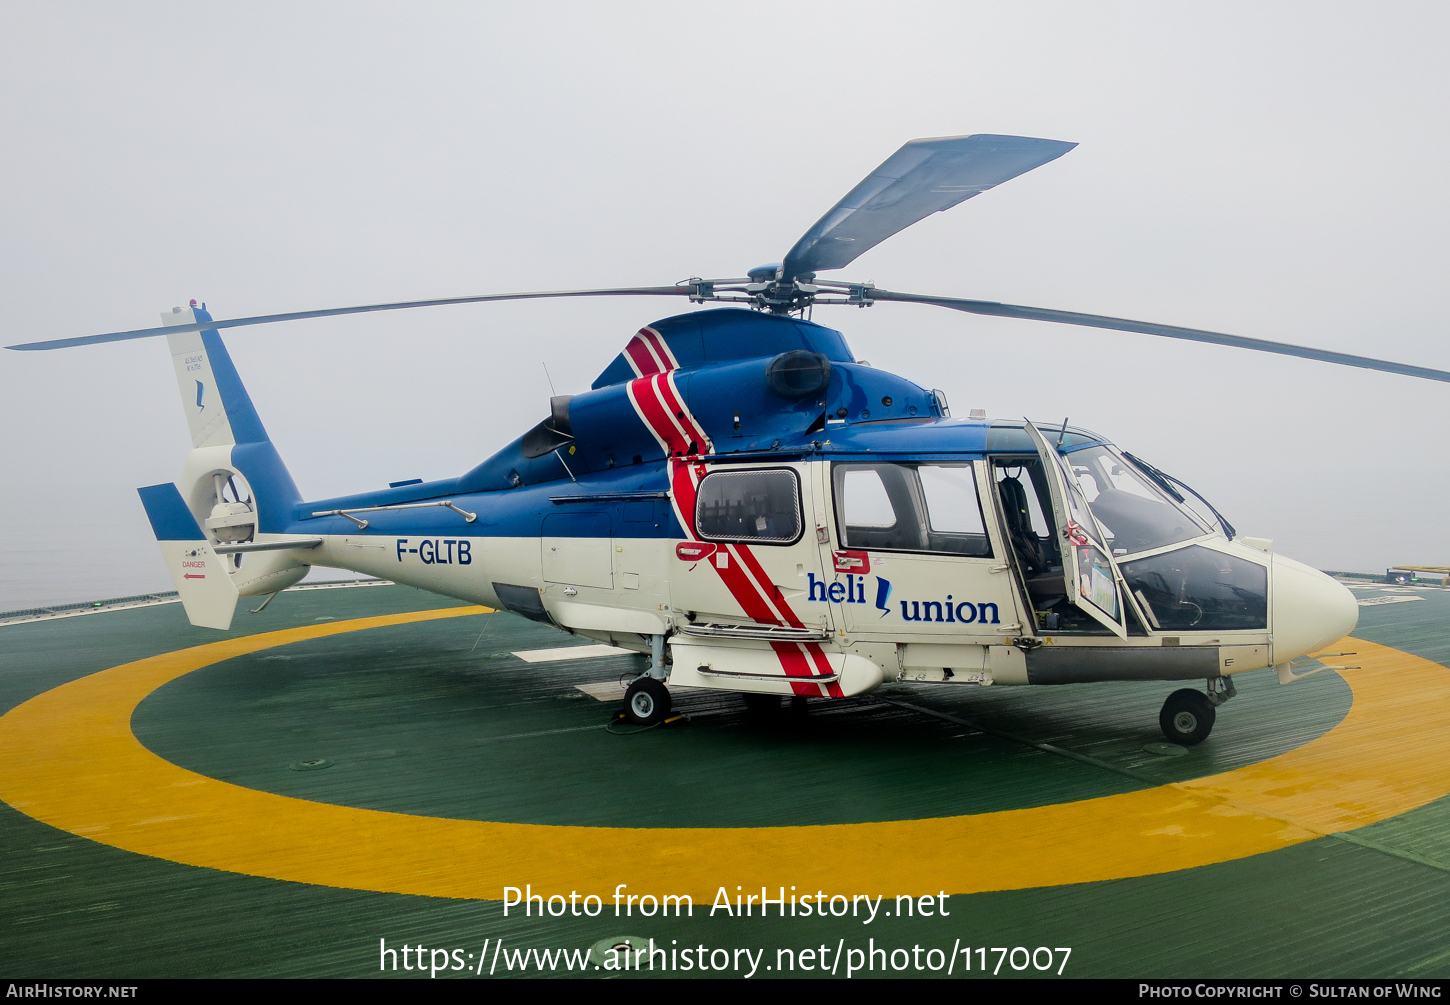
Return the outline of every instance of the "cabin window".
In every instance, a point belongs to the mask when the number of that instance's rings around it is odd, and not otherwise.
[[[788,469],[713,472],[701,481],[697,492],[695,518],[697,534],[704,540],[766,544],[791,544],[800,539],[802,523],[799,481],[795,472]]]
[[[879,471],[869,467],[856,468],[849,467],[842,470],[838,483],[843,485],[843,490],[837,490],[842,496],[842,508],[845,514],[844,524],[850,528],[857,529],[862,535],[893,531],[898,527],[899,521]]]
[[[984,524],[973,466],[969,463],[945,464],[911,464],[873,463],[835,465],[834,475],[837,521],[843,546],[856,549],[933,552],[973,557],[991,557],[992,553]]]

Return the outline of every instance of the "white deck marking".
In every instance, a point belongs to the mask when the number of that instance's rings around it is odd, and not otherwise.
[[[0,627],[43,620],[51,620],[175,603],[181,602],[174,590],[161,593],[140,595],[135,598],[97,601],[88,604],[80,603],[56,605],[52,608],[39,607],[19,612],[0,612]],[[283,592],[396,585],[393,581],[371,579],[306,583],[286,588]]]
[[[1425,598],[1418,596],[1410,596],[1397,595],[1393,596],[1381,596],[1357,600],[1358,606],[1370,606],[1417,601],[1423,601]]]
[[[531,663],[591,658],[618,655],[630,655],[632,651],[603,644],[590,645],[512,652],[512,655]]]
[[[611,702],[623,700],[628,686],[614,681],[596,683],[575,685],[578,690],[601,702]]]
[[[558,729],[487,737],[483,737],[473,742],[486,742],[504,740],[509,740],[583,731],[606,728],[607,723],[589,726]]]

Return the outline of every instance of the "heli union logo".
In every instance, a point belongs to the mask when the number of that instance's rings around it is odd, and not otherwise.
[[[950,594],[943,600],[899,600],[901,616],[904,621],[921,622],[1000,624],[999,605],[992,603],[957,602]],[[817,579],[813,573],[808,573],[809,601],[855,604],[867,604],[866,576],[847,574],[844,581],[838,579],[832,582]],[[881,577],[876,577],[875,606],[883,618],[892,613],[891,603],[892,583]]]

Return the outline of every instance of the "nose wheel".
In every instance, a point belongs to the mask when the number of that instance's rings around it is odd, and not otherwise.
[[[669,714],[672,704],[670,693],[663,682],[650,676],[641,676],[631,683],[626,692],[625,699],[625,714],[628,721],[634,724],[644,726],[652,726],[664,721]]]
[[[1198,744],[1208,737],[1213,727],[1216,715],[1215,705],[1205,693],[1191,689],[1182,689],[1170,694],[1160,712],[1160,727],[1168,741],[1185,746]]]

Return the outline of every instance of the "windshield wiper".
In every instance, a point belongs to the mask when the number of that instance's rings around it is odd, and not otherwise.
[[[1183,496],[1173,487],[1176,486],[1186,491],[1203,503],[1217,520],[1228,539],[1233,540],[1237,534],[1236,530],[1208,500],[1190,486],[1178,479],[1160,470],[1130,453],[1123,451],[1124,456],[1129,460],[1157,485],[1180,503],[1186,502]]]

